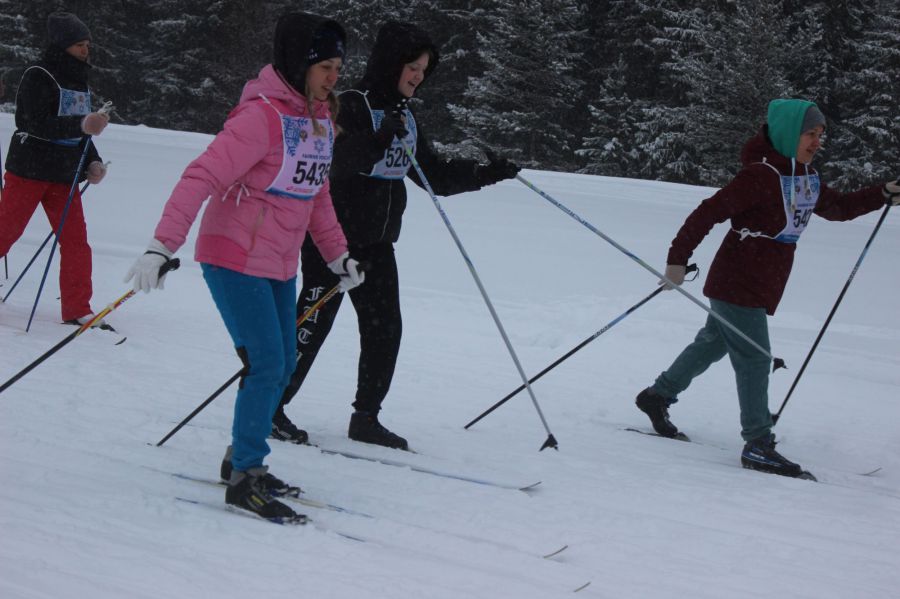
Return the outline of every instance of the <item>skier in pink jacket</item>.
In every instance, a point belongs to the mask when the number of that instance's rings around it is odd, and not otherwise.
[[[235,405],[231,445],[226,453],[227,479],[225,502],[280,522],[305,522],[305,518],[275,498],[300,492],[269,473],[262,462],[270,450],[266,441],[271,429],[271,419],[296,362],[295,331],[296,285],[300,248],[307,231],[334,273],[340,275],[342,292],[364,282],[358,263],[348,256],[346,239],[334,213],[329,188],[328,173],[332,158],[337,102],[333,90],[342,65],[346,33],[337,22],[306,13],[293,13],[282,16],[276,26],[273,63],[264,67],[257,78],[246,83],[240,101],[206,151],[188,166],[167,202],[148,248],[126,275],[126,282],[134,278],[134,290],[163,289],[159,269],[182,246],[203,202],[210,197],[200,225],[194,254],[244,367]]]

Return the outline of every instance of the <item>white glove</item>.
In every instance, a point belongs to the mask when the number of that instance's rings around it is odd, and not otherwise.
[[[892,206],[900,205],[900,179],[886,183],[883,188],[882,192],[886,200],[886,203]]]
[[[134,263],[122,281],[127,282],[134,278],[133,291],[143,291],[148,294],[153,288],[164,289],[165,274],[160,278],[159,273],[160,269],[172,256],[173,252],[169,251],[161,242],[154,238],[150,243],[145,253],[140,256]]]
[[[99,184],[105,176],[108,168],[102,163],[98,161],[92,161],[87,169],[87,181],[93,185]]]
[[[687,269],[686,265],[667,265],[664,274],[667,279],[673,283],[680,286],[684,282]],[[665,286],[666,291],[674,288],[669,284],[666,281],[662,280],[658,283]]]
[[[87,135],[91,135],[93,136],[100,135],[107,125],[109,121],[109,115],[105,112],[92,112],[83,117],[81,124],[82,131]]]
[[[364,282],[365,278],[365,273],[360,269],[359,264],[355,259],[349,257],[349,253],[346,252],[328,264],[329,269],[340,277],[339,288],[340,292],[344,293],[356,287]]]

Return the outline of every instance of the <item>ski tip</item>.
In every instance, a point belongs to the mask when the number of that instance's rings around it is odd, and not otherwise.
[[[116,342],[114,345],[122,345],[127,339],[127,337],[123,337],[123,338]]]
[[[537,488],[542,482],[543,481],[537,481],[537,482],[527,485],[520,487],[518,487],[518,490],[525,492],[531,491]]]
[[[574,589],[573,592],[579,592],[588,587],[591,583],[591,581],[589,581]]]
[[[878,467],[870,471],[859,474],[862,476],[872,476],[876,474],[882,470],[882,467]]]
[[[796,478],[804,480],[809,480],[814,482],[818,482],[816,477],[811,473],[808,471],[804,471],[799,474]]]
[[[567,549],[569,546],[566,544],[552,552],[549,553],[542,556],[543,559],[549,559],[558,555]]]

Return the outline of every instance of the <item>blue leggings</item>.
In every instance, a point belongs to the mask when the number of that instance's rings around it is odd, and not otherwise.
[[[249,372],[242,377],[235,404],[232,432],[232,463],[235,470],[241,471],[260,466],[270,450],[266,440],[271,431],[272,417],[295,366],[296,359],[295,330],[296,308],[296,277],[283,281],[246,275],[224,268],[202,263],[202,272],[213,298],[236,348],[249,365]]]

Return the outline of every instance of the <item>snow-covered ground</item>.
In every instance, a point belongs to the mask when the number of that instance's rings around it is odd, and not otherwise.
[[[215,598],[266,595],[330,598],[528,598],[564,596],[590,581],[579,597],[891,597],[900,585],[900,316],[897,311],[900,220],[890,213],[776,428],[782,452],[818,475],[820,484],[741,470],[738,410],[731,367],[723,360],[696,381],[672,410],[673,421],[696,441],[689,444],[625,432],[624,427],[649,427],[632,401],[694,336],[706,314],[675,292],[660,294],[534,384],[534,390],[560,451],[538,451],[547,435],[526,392],[466,431],[463,426],[522,382],[464,262],[428,196],[413,186],[398,251],[405,331],[397,372],[381,420],[409,440],[416,455],[351,442],[345,437],[354,392],[358,342],[353,309],[345,306],[309,378],[288,413],[319,445],[510,484],[542,483],[530,493],[479,485],[274,442],[269,462],[275,475],[305,487],[307,496],[375,516],[370,518],[307,508],[314,525],[283,527],[176,500],[180,497],[222,504],[223,490],[175,478],[170,472],[215,477],[230,431],[234,389],[228,390],[160,449],[154,444],[240,367],[192,255],[192,242],[178,253],[184,265],[168,277],[165,291],[137,295],[108,317],[129,339],[118,347],[109,333],[92,331],[75,340],[0,395],[0,598]],[[526,371],[535,374],[654,290],[657,278],[519,182],[509,181],[477,193],[442,199],[442,204],[475,264]],[[104,159],[113,161],[106,181],[86,192],[85,205],[94,258],[95,311],[128,291],[121,278],[148,241],[168,194],[184,167],[209,142],[209,136],[113,125],[96,141]],[[777,410],[878,219],[875,213],[847,224],[814,219],[804,235],[784,301],[770,322],[773,353],[789,365],[772,376],[770,406]],[[662,268],[670,240],[687,213],[712,190],[665,183],[528,171],[523,175],[655,268]],[[23,332],[47,256],[46,250],[0,311],[0,384],[71,332],[59,323],[56,257],[30,334]],[[3,295],[50,229],[40,211],[11,251]],[[695,254],[702,278],[684,287],[699,297],[706,269],[726,228],[719,226]],[[13,118],[0,114],[0,143],[7,149]],[[566,543],[569,549],[550,559],[540,557]]]

